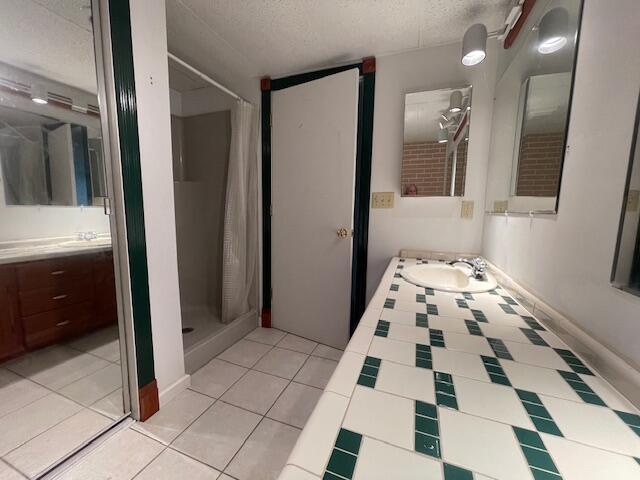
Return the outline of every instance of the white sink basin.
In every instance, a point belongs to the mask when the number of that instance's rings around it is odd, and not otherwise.
[[[484,280],[478,280],[469,276],[471,269],[463,265],[457,265],[453,266],[442,263],[435,264],[424,264],[414,265],[403,269],[401,272],[402,277],[409,282],[419,286],[450,292],[458,292],[479,293],[489,291],[497,287],[497,283],[494,277],[486,272]]]

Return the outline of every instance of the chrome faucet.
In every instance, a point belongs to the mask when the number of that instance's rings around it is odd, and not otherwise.
[[[467,265],[471,268],[471,276],[478,280],[482,280],[485,278],[486,268],[486,263],[481,257],[477,257],[468,259],[462,258],[449,262],[449,265],[454,265],[458,263],[463,263]]]

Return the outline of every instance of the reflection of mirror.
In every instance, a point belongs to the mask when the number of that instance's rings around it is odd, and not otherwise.
[[[95,138],[99,132],[91,132],[86,126],[62,122],[58,119],[16,109],[0,106],[0,163],[2,178],[1,186],[4,190],[4,198],[7,205],[79,205],[86,206],[95,204],[98,198],[104,196],[104,167],[102,163],[102,147],[100,138]]]
[[[487,184],[487,210],[491,212],[555,213],[565,151],[566,128],[568,123],[572,82],[581,4],[580,0],[548,0],[536,4],[530,16],[535,19],[533,27],[519,44],[514,45],[514,51],[505,50],[500,62],[494,107],[490,163]]]
[[[405,94],[404,136],[403,141],[403,156],[401,180],[402,196],[464,196],[471,103],[471,85],[456,89],[445,89]]]
[[[615,286],[640,297],[640,134],[639,130],[640,124],[640,102],[639,104],[636,117],[635,137],[632,144],[631,155],[624,201],[615,260],[612,275],[612,282]]]

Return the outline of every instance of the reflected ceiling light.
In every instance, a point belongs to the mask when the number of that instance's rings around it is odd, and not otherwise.
[[[477,23],[467,29],[463,38],[462,55],[462,64],[466,66],[471,66],[476,65],[482,62],[486,56],[487,29],[486,29],[485,25]]]
[[[568,13],[566,9],[559,7],[551,10],[544,15],[540,22],[538,36],[539,42],[537,51],[541,54],[548,54],[553,53],[561,49],[567,42],[568,20]]]
[[[449,135],[447,130],[445,129],[440,129],[438,133],[438,143],[447,143],[448,141],[448,137]]]
[[[440,129],[444,129],[444,125],[442,121],[439,121],[438,124]]]
[[[443,113],[440,114],[441,119],[445,121],[446,123],[449,120],[445,114]]]
[[[34,103],[41,104],[48,104],[48,93],[44,85],[38,84],[34,84],[31,88],[31,99]]]
[[[451,93],[450,98],[449,112],[454,113],[460,112],[462,107],[462,92],[457,90]]]

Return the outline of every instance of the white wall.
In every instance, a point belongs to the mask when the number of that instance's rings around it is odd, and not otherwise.
[[[164,0],[149,0],[144,2],[130,2],[131,22],[142,177],[152,329],[156,377],[161,396],[178,382],[184,382],[185,375],[181,325],[175,228],[169,96],[165,4]]]
[[[385,270],[389,260],[403,248],[430,250],[480,253],[481,247],[483,212],[496,66],[495,44],[490,41],[487,59],[475,68],[464,67],[460,61],[461,44],[454,44],[377,58],[371,190],[376,191],[395,191],[395,207],[391,209],[371,209],[370,216],[367,285],[368,299],[372,295]],[[475,201],[473,220],[460,218],[461,199],[440,197],[400,197],[404,107],[404,93],[473,84],[469,148],[464,199]]]
[[[629,46],[640,43],[640,26],[637,0],[618,0],[613,8],[610,2],[586,1],[578,55],[576,78],[568,137],[570,151],[565,160],[558,215],[538,218],[485,216],[483,255],[557,310],[570,318],[597,340],[636,366],[640,368],[640,299],[613,289],[609,284],[631,143],[640,78],[640,56],[633,54]],[[615,118],[615,122],[607,124],[606,118]]]

